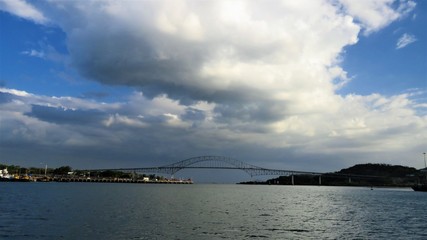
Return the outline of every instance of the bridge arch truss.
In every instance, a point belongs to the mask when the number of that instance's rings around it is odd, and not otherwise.
[[[127,172],[150,173],[166,174],[173,175],[179,171],[183,169],[232,169],[241,170],[245,172],[252,177],[254,176],[271,175],[275,175],[286,176],[304,174],[316,175],[320,175],[321,173],[284,170],[262,168],[257,166],[246,163],[236,159],[230,157],[220,156],[199,156],[186,159],[175,163],[162,166],[158,167],[138,168],[132,168],[110,169],[111,170],[115,170]]]

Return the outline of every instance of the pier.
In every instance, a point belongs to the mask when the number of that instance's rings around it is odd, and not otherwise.
[[[63,175],[65,176],[52,176],[54,177],[46,176],[34,176],[29,179],[28,182],[70,182],[93,183],[125,183],[146,184],[193,184],[193,181],[190,179],[143,179],[121,178],[113,178],[91,177],[85,177],[69,176]]]
[[[77,182],[98,183],[125,183],[146,184],[191,184],[194,182],[190,179],[182,180],[175,179],[155,180],[132,179],[128,178],[83,178],[63,177],[54,177],[50,179],[47,179],[47,181],[60,182]]]

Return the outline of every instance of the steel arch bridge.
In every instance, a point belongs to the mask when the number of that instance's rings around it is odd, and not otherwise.
[[[102,169],[105,170],[110,170],[126,172],[145,173],[153,173],[174,175],[177,172],[184,169],[232,169],[241,170],[245,172],[252,177],[254,176],[269,175],[276,175],[287,176],[305,174],[316,175],[320,175],[323,173],[287,170],[269,169],[260,167],[243,162],[233,158],[222,156],[199,156],[190,158],[171,164],[158,167],[134,168]]]

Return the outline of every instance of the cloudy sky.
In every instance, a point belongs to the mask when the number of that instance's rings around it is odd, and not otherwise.
[[[0,0],[0,163],[38,166],[45,163],[53,167],[69,165],[75,168],[141,167],[158,166],[201,155],[225,155],[262,167],[314,171],[333,171],[360,163],[379,163],[398,164],[420,168],[424,166],[422,154],[427,148],[427,1],[390,0],[248,1],[112,1],[44,1]]]

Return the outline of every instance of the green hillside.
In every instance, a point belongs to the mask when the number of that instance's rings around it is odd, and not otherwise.
[[[381,164],[375,164],[369,163],[367,164],[358,164],[349,168],[343,169],[336,173],[345,174],[361,175],[370,176],[395,177],[406,177],[409,175],[417,174],[417,170],[415,168],[397,165]]]
[[[321,174],[323,175],[309,175],[311,174],[304,175],[282,176],[262,182],[246,182],[241,184],[266,184],[289,185],[293,184],[296,185],[320,185],[318,184],[329,186],[373,186],[396,187],[408,187],[420,181],[420,173],[415,168],[397,165],[366,163],[368,164],[359,164],[336,172]]]

